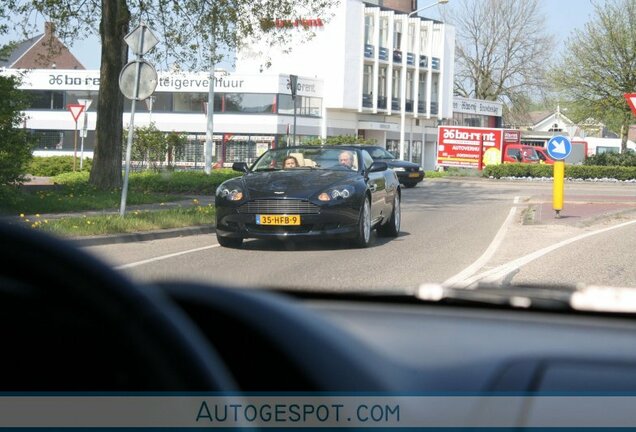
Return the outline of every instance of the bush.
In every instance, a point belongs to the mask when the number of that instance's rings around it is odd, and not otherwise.
[[[565,165],[565,178],[584,179],[607,178],[621,180],[627,180],[636,179],[636,167],[628,166],[599,166],[577,165]],[[487,166],[483,172],[483,176],[496,178],[509,177],[553,177],[553,166],[542,164],[502,164]]]
[[[149,171],[138,173],[131,173],[129,179],[129,189],[137,192],[160,193],[180,193],[203,194],[213,195],[219,184],[228,179],[240,176],[241,174],[230,169],[221,169],[217,170],[213,170],[209,176],[200,171],[189,171],[167,172],[158,173]],[[67,173],[56,176],[52,179],[56,183],[71,186],[77,186],[88,183],[89,172],[77,172],[75,173]]]
[[[0,103],[0,185],[18,183],[24,180],[28,165],[32,157],[33,139],[21,126],[24,120],[24,116],[21,112],[29,106],[27,94],[18,89],[20,82],[18,78],[11,76],[0,76],[0,99],[4,102]]]
[[[82,171],[80,172],[72,172],[64,173],[57,175],[52,178],[53,182],[57,184],[72,186],[77,186],[85,184],[88,184],[89,176],[89,171]]]
[[[63,173],[73,172],[73,156],[53,156],[51,157],[34,157],[29,166],[28,172],[34,176],[56,176]],[[83,165],[83,171],[90,171],[92,164],[92,159],[86,158],[85,157]],[[76,170],[79,171],[80,159],[76,158]]]
[[[219,184],[228,179],[240,176],[241,174],[230,169],[221,169],[217,170],[213,170],[209,176],[203,172],[197,171],[186,171],[155,173],[151,172],[137,173],[131,174],[130,179],[130,188],[142,192],[188,193],[214,194]]]
[[[533,164],[516,163],[512,164],[489,165],[484,167],[483,174],[484,176],[497,178],[506,177],[552,177],[553,169],[551,165],[541,164]]]
[[[584,162],[584,165],[589,166],[623,166],[636,167],[636,152],[630,150],[625,153],[612,153],[608,152],[588,157]]]

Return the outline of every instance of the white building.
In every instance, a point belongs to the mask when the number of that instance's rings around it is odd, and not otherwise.
[[[348,134],[372,139],[397,154],[402,150],[405,158],[422,163],[428,170],[434,167],[437,126],[441,121],[453,117],[454,28],[443,23],[419,17],[408,17],[407,13],[390,10],[358,0],[342,0],[329,21],[318,17],[308,17],[304,20],[289,22],[292,28],[276,28],[272,31],[298,31],[304,28],[315,33],[315,37],[304,44],[299,41],[292,44],[291,49],[269,48],[257,42],[237,54],[237,71],[241,73],[256,73],[263,71],[321,78],[324,82],[323,125],[321,135],[326,136]],[[270,61],[271,67],[264,67]]]
[[[215,160],[227,164],[237,161],[252,161],[269,148],[286,144],[293,132],[293,105],[287,76],[268,74],[251,75],[225,74],[216,72],[215,77],[215,107],[214,122]],[[67,106],[87,98],[92,100],[87,113],[87,133],[84,142],[85,156],[91,157],[95,142],[95,130],[99,75],[99,70],[78,70],[38,69],[25,72],[21,87],[32,97],[31,107],[26,112],[26,120],[23,126],[36,136],[38,144],[35,155],[67,155],[76,152],[75,128],[83,129],[84,117],[80,116],[77,126]],[[152,97],[153,103],[136,103],[135,126],[148,126],[152,121],[159,130],[167,132],[173,131],[187,133],[191,142],[184,159],[185,164],[202,166],[206,126],[206,113],[209,84],[208,73],[191,74],[160,72],[157,87]],[[322,83],[319,79],[299,77],[297,119],[297,130],[303,139],[316,138],[321,134]],[[131,100],[125,100],[124,128],[130,123]],[[18,73],[14,70],[4,70],[3,74]],[[78,137],[77,147],[82,143]]]

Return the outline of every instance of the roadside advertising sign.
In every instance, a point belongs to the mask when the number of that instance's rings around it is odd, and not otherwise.
[[[460,126],[440,126],[438,132],[438,143],[437,166],[480,168],[480,156],[484,166],[501,164],[502,154],[503,143],[520,143],[520,131],[494,128],[465,127]]]

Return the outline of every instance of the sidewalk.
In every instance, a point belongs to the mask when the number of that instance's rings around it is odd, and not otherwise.
[[[567,196],[557,219],[550,194],[533,196],[529,202],[528,210],[524,219],[524,224],[540,224],[582,226],[586,226],[607,218],[632,214],[636,214],[636,197],[632,196],[577,195],[569,198]]]

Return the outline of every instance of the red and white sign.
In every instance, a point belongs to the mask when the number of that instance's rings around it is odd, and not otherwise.
[[[77,122],[82,112],[84,111],[85,105],[77,104],[68,104],[67,107],[73,117],[74,121]]]
[[[492,165],[501,163],[503,143],[520,143],[520,131],[491,128],[479,128],[455,126],[440,126],[438,132],[438,147],[437,166],[480,168],[480,154],[484,165]]]
[[[636,115],[636,93],[625,93],[624,96],[628,103],[633,114]]]

